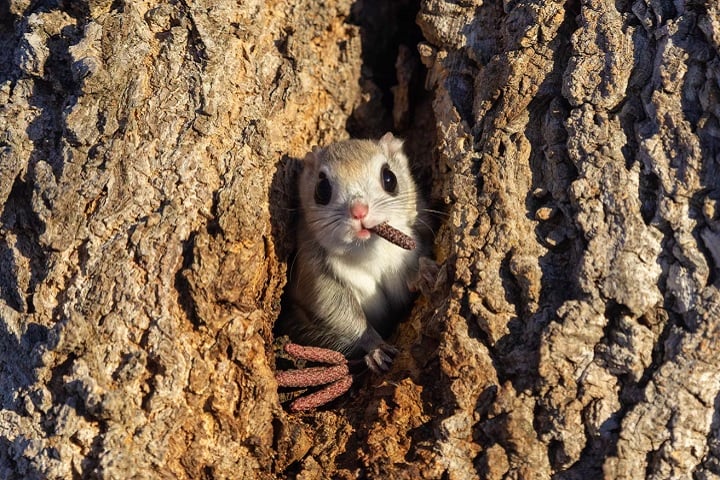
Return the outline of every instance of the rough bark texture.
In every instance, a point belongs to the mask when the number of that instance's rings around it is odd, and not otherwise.
[[[277,1],[79,2],[17,0],[0,5],[0,478],[488,478],[625,479],[720,478],[720,7],[716,1],[607,0],[486,2],[471,0],[281,2]],[[390,127],[406,137],[421,180],[442,209],[434,252],[442,268],[433,292],[422,298],[391,340],[401,349],[391,373],[359,380],[348,395],[316,413],[290,415],[281,406],[274,377],[273,328],[294,243],[294,157],[349,134],[377,135]]]

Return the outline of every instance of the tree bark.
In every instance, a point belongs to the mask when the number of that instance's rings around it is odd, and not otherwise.
[[[0,478],[501,478],[720,479],[720,124],[720,8],[715,1],[671,4],[657,0],[484,2],[480,0],[239,2],[18,1],[0,4],[0,470]],[[388,128],[404,136],[421,182],[440,211],[434,251],[441,270],[433,292],[421,298],[391,340],[401,351],[387,376],[358,379],[352,391],[326,408],[310,414],[289,414],[281,405],[274,376],[273,329],[295,243],[295,164],[313,146],[353,135],[378,135]]]

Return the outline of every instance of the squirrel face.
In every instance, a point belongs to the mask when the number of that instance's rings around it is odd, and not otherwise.
[[[388,134],[377,142],[365,140],[347,140],[312,152],[304,160],[300,183],[300,196],[302,209],[309,232],[319,244],[329,252],[341,254],[366,248],[365,242],[375,241],[369,230],[385,221],[407,231],[413,226],[417,213],[416,187],[411,175],[407,158],[402,151],[402,142]]]

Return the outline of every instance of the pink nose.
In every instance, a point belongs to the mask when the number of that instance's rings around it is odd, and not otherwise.
[[[366,217],[368,211],[368,207],[366,204],[359,202],[355,202],[350,206],[350,211],[352,218],[356,219],[361,220]]]

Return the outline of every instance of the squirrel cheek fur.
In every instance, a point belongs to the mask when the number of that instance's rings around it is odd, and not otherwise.
[[[365,355],[366,364],[374,371],[388,370],[396,349],[384,342],[383,337],[390,333],[402,314],[409,309],[413,298],[409,286],[417,276],[419,257],[428,253],[430,243],[419,234],[424,224],[420,216],[422,204],[405,155],[402,150],[402,141],[388,133],[378,141],[364,140],[346,140],[312,152],[305,158],[299,180],[301,215],[298,227],[298,251],[291,269],[289,284],[290,307],[281,324],[281,332],[289,335],[294,342],[328,348],[350,355]],[[372,228],[385,222],[412,237],[418,246],[412,250],[406,250],[372,233]]]

